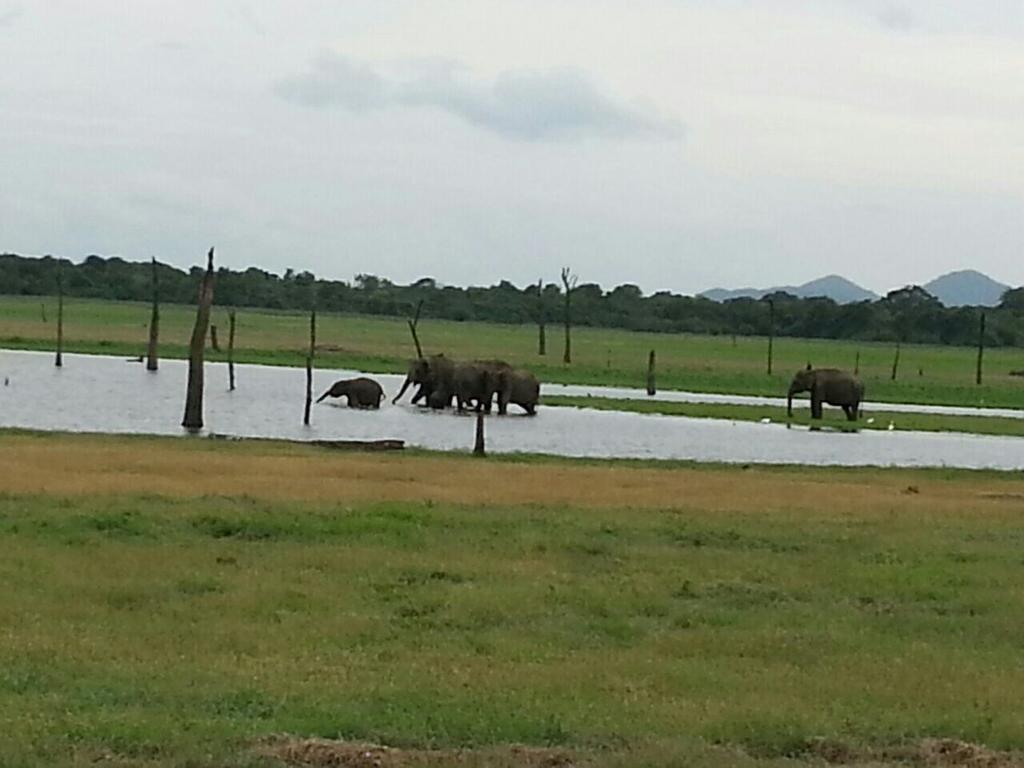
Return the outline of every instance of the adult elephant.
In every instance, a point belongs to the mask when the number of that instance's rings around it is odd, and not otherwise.
[[[337,381],[316,400],[317,404],[328,397],[338,398],[347,397],[349,408],[368,408],[375,409],[379,408],[384,395],[381,385],[374,380],[366,377],[357,378]]]
[[[860,413],[860,404],[863,399],[864,387],[861,381],[851,373],[837,369],[814,369],[808,364],[807,368],[798,372],[789,386],[787,412],[792,417],[792,401],[794,395],[809,390],[811,398],[811,414],[813,419],[822,419],[822,403],[841,406],[849,421],[855,421]]]
[[[441,354],[428,357],[422,357],[411,361],[409,365],[406,378],[392,402],[396,403],[414,383],[417,387],[412,398],[413,405],[422,399],[425,404],[433,407],[435,403],[440,403],[440,398],[433,397],[434,391],[440,386],[446,385],[450,391],[454,362]],[[437,407],[444,407],[443,403]]]
[[[537,378],[530,372],[523,369],[509,368],[497,374],[498,415],[505,415],[509,404],[513,403],[521,407],[530,415],[536,415],[536,407],[539,401],[540,384]]]
[[[456,364],[453,373],[452,392],[455,398],[457,407],[460,412],[472,407],[477,411],[491,412],[494,395],[500,391],[502,378],[512,368],[505,361],[493,360],[479,360]]]

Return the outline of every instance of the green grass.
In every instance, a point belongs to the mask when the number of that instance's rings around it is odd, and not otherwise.
[[[1024,407],[1024,378],[1009,376],[1011,370],[1024,369],[1024,352],[1018,349],[992,349],[985,353],[985,384],[975,385],[975,349],[910,344],[902,349],[899,380],[891,381],[892,345],[803,339],[775,339],[774,376],[765,375],[766,339],[636,333],[610,329],[576,328],[573,333],[573,363],[562,365],[560,327],[549,326],[549,351],[543,358],[536,354],[536,327],[426,320],[420,322],[419,334],[427,353],[442,351],[457,358],[501,358],[530,367],[543,381],[643,387],[648,350],[655,349],[658,356],[658,381],[660,388],[765,395],[784,394],[791,374],[808,363],[852,369],[859,351],[861,372],[870,400],[1003,407]],[[414,351],[403,319],[327,314],[319,316],[319,364],[325,367],[353,367],[375,372],[402,372]],[[65,322],[66,350],[134,356],[144,352],[150,310],[144,303],[67,300]],[[298,313],[239,310],[236,358],[239,362],[302,365],[308,340],[308,317]],[[30,349],[53,349],[56,303],[52,298],[0,297],[0,346]],[[172,305],[162,308],[162,355],[183,357],[194,317],[193,307]],[[213,321],[218,327],[221,345],[226,346],[227,324],[225,308],[215,308]],[[42,305],[46,307],[47,323],[42,320]],[[223,359],[223,354],[212,353],[211,359]]]
[[[0,751],[5,765],[257,765],[247,752],[254,739],[281,732],[445,749],[517,743],[566,747],[600,764],[684,764],[700,756],[715,764],[810,758],[819,739],[851,749],[875,749],[931,736],[958,738],[1002,749],[1024,748],[1019,620],[1024,604],[1020,575],[1024,526],[1009,503],[983,497],[985,474],[860,471],[868,497],[854,514],[820,505],[821,490],[834,481],[826,472],[807,473],[812,485],[758,504],[757,477],[736,469],[736,484],[749,483],[749,504],[715,509],[686,502],[655,508],[475,505],[430,502],[298,503],[242,496],[173,498],[151,495],[82,496],[0,495],[0,628]],[[934,512],[916,487],[943,486],[977,499],[952,512]],[[909,479],[916,483],[913,495],[889,494]],[[493,471],[515,472],[515,463],[496,462]]]
[[[647,400],[565,396],[545,396],[543,404],[547,405],[701,418],[724,419],[735,421],[760,421],[766,418],[773,422],[845,430],[873,429],[888,430],[890,423],[897,430],[959,432],[1020,437],[1024,435],[1024,420],[1000,417],[897,412],[881,410],[867,411],[857,422],[848,422],[841,409],[825,407],[822,420],[818,423],[810,418],[807,400],[795,400],[793,416],[789,418],[785,407],[766,405],[739,405],[712,403],[684,403]]]

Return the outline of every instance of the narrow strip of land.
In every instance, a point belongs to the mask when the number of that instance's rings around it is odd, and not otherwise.
[[[878,430],[894,429],[911,431],[954,432],[1024,437],[1024,420],[1002,417],[901,412],[880,410],[867,412],[857,422],[847,422],[840,409],[825,409],[824,418],[819,422],[813,422],[810,417],[806,401],[795,401],[793,417],[789,417],[785,408],[771,405],[750,405],[711,403],[689,403],[646,400],[567,396],[545,396],[543,402],[547,405],[713,419],[756,422],[766,421],[806,426],[816,424],[843,430],[871,429]]]

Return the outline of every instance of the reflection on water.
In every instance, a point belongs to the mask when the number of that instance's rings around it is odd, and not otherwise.
[[[535,452],[572,456],[681,459],[713,461],[861,465],[936,466],[1024,469],[1024,439],[954,434],[866,431],[852,434],[766,424],[564,408],[540,407],[538,417],[520,416],[512,405],[508,417],[491,416],[487,422],[487,445],[490,452]],[[146,372],[143,365],[111,357],[66,355],[63,369],[54,368],[52,353],[0,351],[0,384],[5,377],[9,384],[0,387],[0,426],[52,430],[180,435],[187,366],[184,361],[164,360],[158,373]],[[401,383],[401,376],[373,375],[389,394],[380,411],[361,411],[326,402],[314,407],[311,428],[302,427],[306,372],[302,369],[246,365],[236,365],[238,390],[228,393],[226,366],[220,362],[206,365],[206,425],[209,432],[242,436],[294,439],[403,439],[411,446],[439,449],[471,450],[475,423],[471,417],[421,409],[405,403],[389,403]],[[317,395],[337,379],[358,375],[353,371],[321,370],[314,374]]]

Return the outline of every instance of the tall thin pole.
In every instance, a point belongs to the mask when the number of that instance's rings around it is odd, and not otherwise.
[[[151,371],[158,371],[158,365],[159,308],[159,295],[157,262],[154,256],[152,260],[152,305],[147,353],[146,370]]]
[[[313,397],[313,362],[315,354],[316,336],[316,309],[311,309],[310,320],[310,344],[306,359],[306,394],[303,423],[306,427],[310,425],[311,408]]]
[[[57,342],[55,362],[55,366],[59,368],[62,367],[63,339],[63,300],[64,296],[63,275],[63,266],[58,259],[57,266],[58,306],[57,329]]]
[[[190,343],[190,351],[185,411],[182,426],[192,431],[197,431],[203,428],[204,358],[204,350],[213,300],[215,275],[213,265],[215,249],[211,247],[208,253],[207,268],[200,283],[196,318]]]
[[[978,346],[976,370],[976,384],[981,386],[982,382],[983,360],[984,342],[986,318],[985,312],[981,312],[980,316],[979,327]]]
[[[773,344],[775,325],[775,309],[774,300],[768,298],[769,312],[769,332],[767,356],[767,375],[771,377],[773,370]]]
[[[227,354],[228,358],[229,391],[235,391],[234,349],[234,345],[236,322],[236,312],[233,308],[229,313],[229,333]]]

